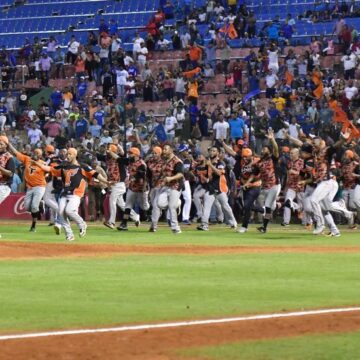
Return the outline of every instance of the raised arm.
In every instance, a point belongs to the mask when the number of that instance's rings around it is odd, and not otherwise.
[[[234,157],[236,156],[236,152],[234,151],[232,147],[226,144],[225,141],[222,141],[222,145],[226,152],[230,155]]]

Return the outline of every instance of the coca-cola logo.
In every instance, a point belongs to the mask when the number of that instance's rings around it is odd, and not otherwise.
[[[27,213],[27,211],[25,209],[25,195],[23,195],[17,200],[14,206],[14,213],[17,215],[21,215]]]

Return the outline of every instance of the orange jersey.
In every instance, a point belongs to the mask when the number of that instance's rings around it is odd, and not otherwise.
[[[18,151],[16,156],[19,161],[24,164],[25,169],[24,172],[24,176],[26,184],[27,187],[30,188],[38,186],[42,186],[45,187],[46,185],[46,172],[42,170],[39,166],[33,164],[33,160],[30,157],[19,152]],[[39,160],[45,165],[47,164],[43,161]]]
[[[57,177],[61,177],[63,182],[63,195],[75,195],[81,198],[84,196],[86,188],[86,180],[90,181],[92,178],[97,176],[97,172],[89,167],[82,167],[78,165],[65,165],[67,166],[62,166],[51,169],[51,174]]]

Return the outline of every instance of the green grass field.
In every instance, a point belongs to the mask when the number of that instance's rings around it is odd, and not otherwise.
[[[197,255],[161,254],[118,255],[104,257],[0,260],[0,333],[117,325],[127,323],[141,323],[200,318],[226,317],[235,315],[360,305],[360,251],[352,253],[274,253]],[[208,232],[197,232],[193,227],[184,229],[182,234],[174,235],[165,227],[154,234],[148,233],[145,226],[138,229],[132,228],[125,234],[98,226],[90,226],[86,237],[67,245],[86,244],[156,245],[184,244],[217,246],[254,245],[261,247],[274,246],[324,246],[329,247],[360,246],[360,232],[344,232],[341,238],[315,237],[298,227],[285,230],[273,225],[268,234],[259,234],[253,231],[243,235],[235,233],[224,227],[214,227]],[[359,333],[337,336],[323,336],[312,338],[310,342],[305,338],[297,338],[236,344],[212,348],[191,350],[191,356],[197,355],[211,359],[299,359],[296,349],[308,346],[308,354],[300,359],[355,359],[360,352],[358,347]],[[36,233],[28,233],[28,226],[14,224],[13,226],[1,226],[2,241],[24,241],[36,243],[65,243],[64,237],[56,237],[48,226],[39,226]],[[349,356],[337,357],[336,343],[348,342]],[[325,357],[318,357],[317,348],[323,349]],[[239,352],[246,357],[238,357]]]

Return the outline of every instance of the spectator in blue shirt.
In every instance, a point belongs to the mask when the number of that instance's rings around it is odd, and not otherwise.
[[[99,126],[100,125],[102,127],[104,123],[105,117],[105,113],[103,109],[102,110],[102,105],[99,104],[97,110],[94,114],[93,116],[96,120]]]
[[[249,92],[256,90],[259,90],[259,83],[260,81],[258,76],[257,73],[256,69],[253,69],[251,74],[248,78],[249,88]]]
[[[88,128],[88,122],[84,117],[80,117],[75,123],[75,135],[77,139],[84,137],[86,135]]]
[[[279,25],[275,23],[271,23],[267,30],[268,32],[268,36],[269,40],[277,41],[279,36]]]
[[[102,127],[98,124],[96,119],[94,119],[89,127],[89,131],[92,137],[95,138],[100,138],[101,132]]]
[[[62,103],[62,92],[56,87],[55,87],[53,92],[51,93],[50,98],[52,106],[52,109],[54,112],[57,111]]]
[[[104,19],[100,19],[99,32],[99,34],[104,33],[109,34],[109,28],[108,23],[107,25]]]
[[[87,84],[85,80],[85,77],[81,76],[80,79],[80,81],[77,86],[77,100],[83,100],[86,94],[87,88]]]
[[[109,32],[110,36],[112,36],[118,33],[118,25],[115,19],[111,19],[110,22]]]
[[[7,115],[8,113],[7,107],[5,106],[3,102],[0,102],[0,114],[2,114]]]
[[[19,170],[16,170],[13,175],[12,179],[11,190],[12,193],[16,193],[20,192],[20,186],[22,183],[22,181],[17,172]]]
[[[231,140],[233,140],[242,139],[244,135],[245,123],[244,119],[238,114],[236,118],[232,119],[229,121],[230,129],[230,136]]]

